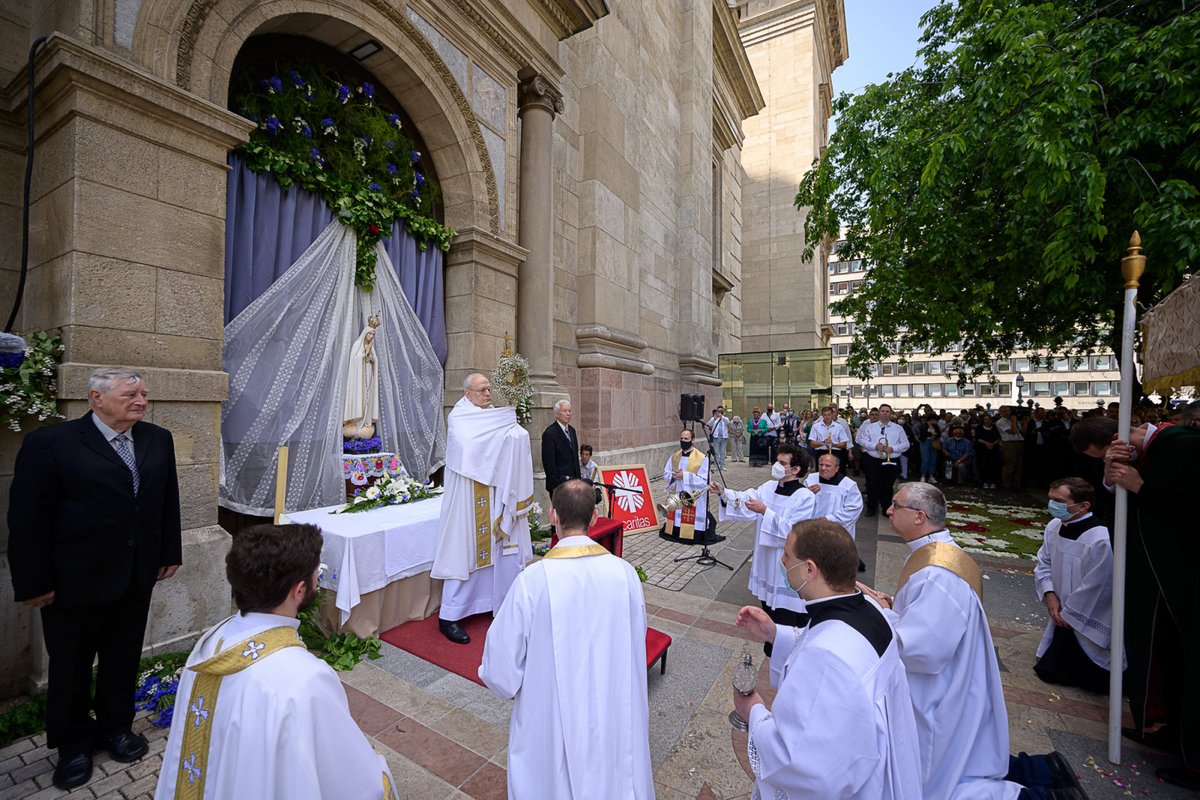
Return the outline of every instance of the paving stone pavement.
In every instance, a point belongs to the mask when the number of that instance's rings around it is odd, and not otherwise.
[[[651,753],[657,797],[661,800],[748,798],[753,787],[746,756],[746,737],[729,727],[732,671],[748,652],[760,663],[761,686],[766,684],[766,664],[759,647],[732,624],[739,606],[754,601],[745,588],[745,564],[753,545],[753,525],[743,523],[720,527],[727,539],[710,549],[733,569],[673,561],[696,550],[649,533],[626,538],[625,557],[650,575],[645,591],[649,624],[673,637],[665,676],[655,669],[649,675]],[[487,689],[384,643],[382,657],[341,675],[352,713],[375,748],[388,760],[402,797],[435,800],[442,798],[505,798],[508,724],[512,703],[495,699]],[[1117,768],[1106,762],[1106,699],[1077,690],[1043,685],[1032,672],[1033,656],[1044,626],[1044,612],[1034,596],[1030,565],[1010,562],[983,562],[985,597],[1007,700],[1012,751],[1046,752],[1057,748],[1075,768],[1089,796],[1097,800],[1133,796],[1171,799],[1195,796],[1156,781],[1153,768],[1174,763],[1171,757],[1124,743],[1125,764]],[[165,742],[165,730],[150,727],[142,714],[134,726],[151,740],[150,756],[133,765],[119,764],[99,753],[92,783],[68,795],[50,786],[54,757],[39,734],[0,750],[0,798],[96,798],[134,800],[151,797]],[[861,554],[869,569],[863,580],[891,593],[908,549],[890,530],[885,516],[860,519],[858,539]],[[743,463],[728,463],[725,475],[731,488],[744,489],[767,480],[766,468],[750,468]],[[1032,494],[1029,502],[1045,502]]]

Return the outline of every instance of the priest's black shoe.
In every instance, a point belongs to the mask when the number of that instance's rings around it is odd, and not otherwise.
[[[52,776],[52,781],[54,786],[65,791],[84,785],[91,779],[93,770],[93,762],[90,754],[82,753],[68,756],[60,752],[58,761]]]
[[[139,734],[135,734],[129,731],[124,731],[99,740],[97,744],[97,749],[107,750],[113,759],[122,763],[131,763],[143,757],[148,752],[148,744],[145,738]]]
[[[470,637],[457,621],[450,621],[438,618],[439,631],[451,641],[457,644],[466,644],[470,642]]]

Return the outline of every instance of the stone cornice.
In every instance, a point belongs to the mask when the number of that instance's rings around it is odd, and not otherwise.
[[[741,121],[757,114],[766,104],[741,40],[733,12],[727,5],[726,0],[712,0],[713,18],[713,50],[715,70],[728,86],[739,116],[738,127]]]
[[[791,32],[799,28],[811,25],[818,25],[818,42],[821,46],[818,55],[827,71],[826,75],[818,77],[818,82],[828,79],[828,75],[848,57],[844,0],[794,0],[779,5],[764,12],[745,19],[740,23],[741,41],[748,47]]]
[[[604,0],[532,0],[531,4],[538,13],[547,23],[560,41],[589,28],[599,19],[610,12]]]
[[[714,374],[718,367],[718,362],[707,355],[701,354],[690,354],[680,353],[678,359],[681,380],[695,382],[704,385],[718,386],[722,384],[721,379]]]
[[[648,375],[654,372],[654,366],[642,356],[647,347],[646,341],[634,334],[617,330],[601,324],[588,324],[576,328],[575,334],[579,349],[576,365],[581,368],[597,367]]]
[[[105,50],[56,34],[39,53],[35,63],[35,82],[38,88],[39,128],[43,134],[70,114],[81,114],[144,136],[149,132],[164,146],[196,155],[196,139],[179,135],[184,132],[208,142],[213,148],[212,158],[218,152],[223,163],[224,153],[246,141],[254,124],[231,112],[144,71]],[[5,113],[14,114],[25,109],[26,72],[23,68],[0,95]],[[66,93],[83,90],[94,101],[59,103]],[[134,115],[112,113],[111,107],[100,113],[103,104],[115,105],[134,111]],[[140,120],[136,126],[119,123],[122,118]]]
[[[451,248],[446,257],[447,267],[463,263],[477,263],[516,278],[520,266],[527,258],[529,251],[523,247],[479,228],[470,228],[458,233],[451,241]]]

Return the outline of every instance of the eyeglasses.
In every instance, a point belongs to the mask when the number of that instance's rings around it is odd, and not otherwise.
[[[917,511],[918,512],[923,513],[923,510],[918,508],[902,504],[893,499],[891,504],[893,507],[900,508]]]

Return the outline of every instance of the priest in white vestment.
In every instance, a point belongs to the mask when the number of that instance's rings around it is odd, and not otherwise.
[[[499,698],[515,698],[510,724],[507,761],[509,797],[564,800],[628,798],[636,800],[654,798],[649,746],[647,682],[645,646],[646,624],[643,591],[635,569],[586,536],[596,517],[593,487],[577,478],[559,486],[553,496],[552,520],[561,538],[543,559],[521,572],[488,631],[478,675]]]
[[[157,799],[287,798],[291,800],[342,798],[395,800],[394,782],[384,757],[376,753],[351,716],[344,688],[331,667],[307,651],[298,635],[298,611],[315,599],[322,535],[313,525],[258,525],[237,534],[226,559],[226,570],[239,612],[204,634],[194,648],[180,677],[174,714],[155,793]]]
[[[775,658],[784,662],[782,683],[769,711],[756,691],[746,697],[734,692],[734,708],[749,725],[748,757],[755,779],[754,797],[834,800],[838,798],[919,799],[922,795],[917,733],[909,691],[894,632],[878,607],[855,588],[857,549],[843,528],[824,519],[798,522],[787,540],[780,567],[807,605],[809,620],[804,630],[776,624],[760,609],[748,606],[740,610],[736,624],[749,630],[759,641],[774,641]]]
[[[1046,605],[1049,618],[1046,630],[1036,653],[1035,672],[1041,680],[1053,684],[1077,686],[1099,694],[1108,693],[1109,686],[1112,598],[1112,552],[1108,529],[1091,512],[1096,490],[1086,480],[1074,477],[1057,480],[1050,485],[1048,507],[1053,518],[1046,528],[1042,547],[1038,551],[1034,577],[1038,597]]]
[[[772,466],[772,478],[757,487],[741,492],[725,489],[722,493],[719,513],[721,521],[755,520],[756,524],[755,544],[748,583],[750,592],[761,601],[763,607],[775,622],[786,625],[804,625],[805,604],[780,573],[779,566],[787,536],[796,522],[817,517],[815,495],[803,488],[808,456],[790,444],[782,444],[777,447],[776,461]],[[771,657],[773,646],[769,639],[763,649]],[[717,491],[715,482],[710,488]]]
[[[444,580],[438,626],[447,639],[460,644],[469,643],[469,636],[457,622],[474,614],[497,611],[521,568],[533,557],[527,516],[533,503],[532,461],[529,436],[510,407],[492,407],[490,379],[481,374],[470,374],[464,382],[464,394],[451,411],[448,418],[444,495],[438,541],[430,576]]]
[[[892,529],[908,543],[911,553],[905,564],[894,599],[864,587],[883,606],[897,633],[901,658],[906,669],[917,724],[925,797],[934,800],[1017,797],[1023,786],[1003,780],[1009,771],[1009,738],[1007,713],[996,656],[986,615],[981,602],[982,576],[975,562],[955,544],[945,528],[945,498],[935,486],[922,483],[904,483],[898,488],[887,511]]]
[[[666,493],[673,494],[687,491],[694,503],[694,520],[688,509],[678,509],[671,520],[664,520],[664,524],[672,527],[671,534],[685,540],[702,539],[707,528],[707,509],[706,490],[709,480],[708,457],[694,446],[692,430],[683,429],[680,435],[680,447],[667,460],[664,467],[663,477]]]
[[[863,509],[863,498],[857,483],[841,471],[841,461],[836,454],[821,454],[818,459],[817,472],[809,474],[804,480],[805,487],[814,494],[816,501],[815,516],[837,523],[847,530],[852,539],[856,539],[856,526]]]

